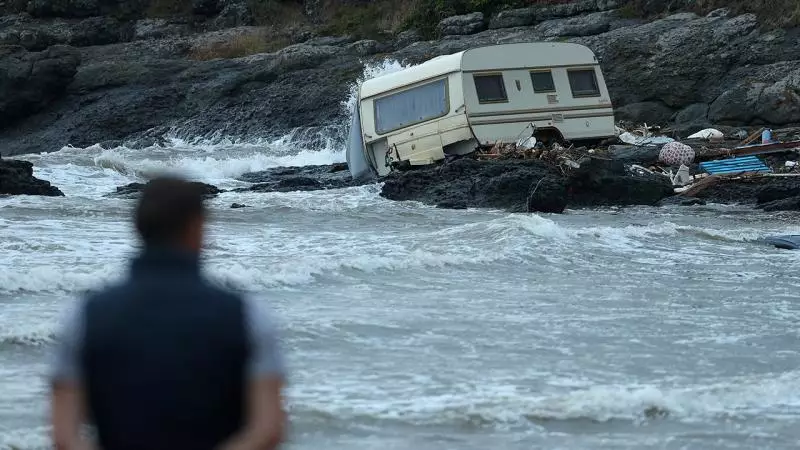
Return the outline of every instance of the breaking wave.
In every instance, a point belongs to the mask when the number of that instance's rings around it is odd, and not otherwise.
[[[188,138],[178,129],[171,130],[155,144],[142,148],[132,148],[122,145],[111,148],[104,148],[98,144],[83,148],[68,146],[56,152],[22,156],[22,158],[34,161],[37,174],[61,188],[69,195],[74,194],[96,196],[112,187],[135,181],[143,181],[163,173],[175,173],[212,184],[224,186],[237,183],[236,178],[246,173],[287,166],[326,165],[345,161],[345,138],[360,85],[366,80],[380,75],[397,71],[406,67],[394,61],[389,60],[379,63],[365,65],[362,75],[353,83],[341,102],[342,120],[329,126],[296,128],[275,139],[237,139],[213,133],[210,137]],[[89,178],[93,186],[83,186]]]
[[[435,396],[412,393],[375,393],[375,398],[364,398],[364,393],[346,390],[331,394],[298,388],[298,392],[292,394],[291,411],[307,420],[372,422],[381,421],[418,425],[464,426],[499,428],[511,426],[544,426],[555,421],[625,422],[633,424],[662,420],[684,423],[715,421],[743,421],[757,417],[763,419],[800,418],[800,397],[795,389],[800,377],[797,372],[782,375],[724,380],[714,384],[675,388],[654,385],[600,386],[541,394],[530,392],[514,386],[492,385],[467,391],[458,390]]]

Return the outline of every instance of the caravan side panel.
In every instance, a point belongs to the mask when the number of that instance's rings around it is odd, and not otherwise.
[[[613,110],[602,72],[592,52],[584,46],[559,43],[510,44],[502,53],[487,47],[466,51],[463,64],[465,69],[463,86],[469,121],[475,135],[482,144],[492,144],[497,141],[514,142],[523,136],[530,135],[530,123],[539,128],[556,128],[566,140],[594,139],[615,135]]]

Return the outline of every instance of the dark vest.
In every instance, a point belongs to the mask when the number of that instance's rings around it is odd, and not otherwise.
[[[202,279],[196,257],[174,251],[148,250],[133,262],[129,279],[120,285],[90,297],[86,304],[85,332],[82,359],[90,417],[95,426],[100,445],[105,450],[211,449],[233,435],[244,423],[245,367],[249,351],[243,304],[240,298],[212,286]]]

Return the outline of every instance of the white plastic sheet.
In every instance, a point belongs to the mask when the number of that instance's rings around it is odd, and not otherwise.
[[[696,139],[717,140],[721,140],[724,138],[724,134],[720,131],[716,129],[711,128],[707,128],[691,135],[686,139]]]

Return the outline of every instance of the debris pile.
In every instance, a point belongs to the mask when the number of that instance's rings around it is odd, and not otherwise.
[[[581,167],[592,166],[591,162],[599,159],[621,162],[628,176],[639,177],[664,176],[673,187],[674,193],[684,196],[694,196],[711,185],[724,181],[735,181],[761,177],[800,176],[800,128],[774,131],[765,127],[750,132],[743,130],[730,130],[727,134],[715,128],[707,128],[682,139],[665,135],[670,131],[646,124],[640,126],[619,123],[615,138],[593,147],[569,145],[563,142],[554,142],[547,145],[535,138],[536,128],[532,126],[532,136],[514,143],[499,142],[492,146],[478,149],[473,156],[479,160],[508,160],[512,159],[539,160],[557,168],[565,177],[580,172]]]

